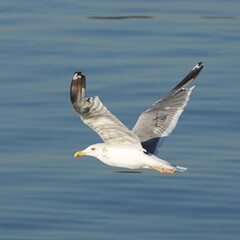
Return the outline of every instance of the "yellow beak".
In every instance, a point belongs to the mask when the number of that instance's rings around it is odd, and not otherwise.
[[[87,154],[83,151],[78,151],[80,152],[76,152],[74,155],[74,157],[79,157]]]

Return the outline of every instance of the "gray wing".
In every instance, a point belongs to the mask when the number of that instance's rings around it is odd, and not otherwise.
[[[73,108],[79,114],[82,121],[99,134],[105,143],[114,144],[127,144],[138,148],[142,148],[141,143],[138,137],[131,131],[127,129],[127,127],[112,114],[110,113],[97,96],[89,98],[86,97],[86,79],[84,75],[80,72],[76,72],[73,77],[70,89],[70,96]]]
[[[151,108],[142,113],[132,131],[140,138],[142,145],[144,149],[151,153],[155,153],[159,144],[166,137],[172,132],[176,125],[180,116],[184,109],[189,99],[191,93],[194,87],[188,88],[184,88],[195,79],[203,68],[202,61],[195,66],[192,70],[180,83],[162,99],[153,104]]]

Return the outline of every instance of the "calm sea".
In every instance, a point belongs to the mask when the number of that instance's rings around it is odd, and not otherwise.
[[[240,55],[240,2],[236,0],[170,1],[142,0],[122,1],[44,0],[39,1],[14,0],[0,2],[0,90],[0,240],[107,240],[157,240],[161,239],[176,240],[236,240],[240,238],[240,163],[239,159],[240,99],[239,59]],[[69,87],[74,71],[81,71],[87,76],[89,96],[98,95],[107,107],[130,128],[134,126],[139,114],[174,87],[198,61],[203,61],[205,66],[197,81],[190,101],[175,130],[160,149],[160,157],[178,165],[188,167],[188,172],[168,175],[149,170],[131,172],[105,165],[91,157],[73,158],[75,152],[101,140],[96,133],[83,124],[73,110],[69,98]]]

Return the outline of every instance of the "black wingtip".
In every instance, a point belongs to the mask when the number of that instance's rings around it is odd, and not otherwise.
[[[173,95],[192,82],[199,74],[203,68],[204,67],[203,62],[199,62],[198,64],[194,66],[194,67],[188,75],[173,89],[169,94]]]
[[[73,76],[73,80],[76,80],[80,78],[85,78],[85,75],[82,74],[82,72],[75,72]]]
[[[70,90],[70,97],[72,104],[77,101],[78,95],[78,94],[82,94],[82,89],[86,89],[86,79],[85,75],[82,74],[82,72],[75,72],[72,79]],[[81,97],[86,97],[84,96],[83,96]]]
[[[191,70],[193,71],[194,70],[198,70],[200,72],[204,66],[203,63],[204,62],[200,62]]]

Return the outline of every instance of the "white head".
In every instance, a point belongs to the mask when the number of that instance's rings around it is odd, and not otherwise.
[[[97,158],[101,158],[102,154],[103,155],[105,147],[104,144],[100,143],[96,144],[91,145],[85,149],[81,151],[79,151],[74,154],[74,157],[79,157],[85,155],[92,156]]]

